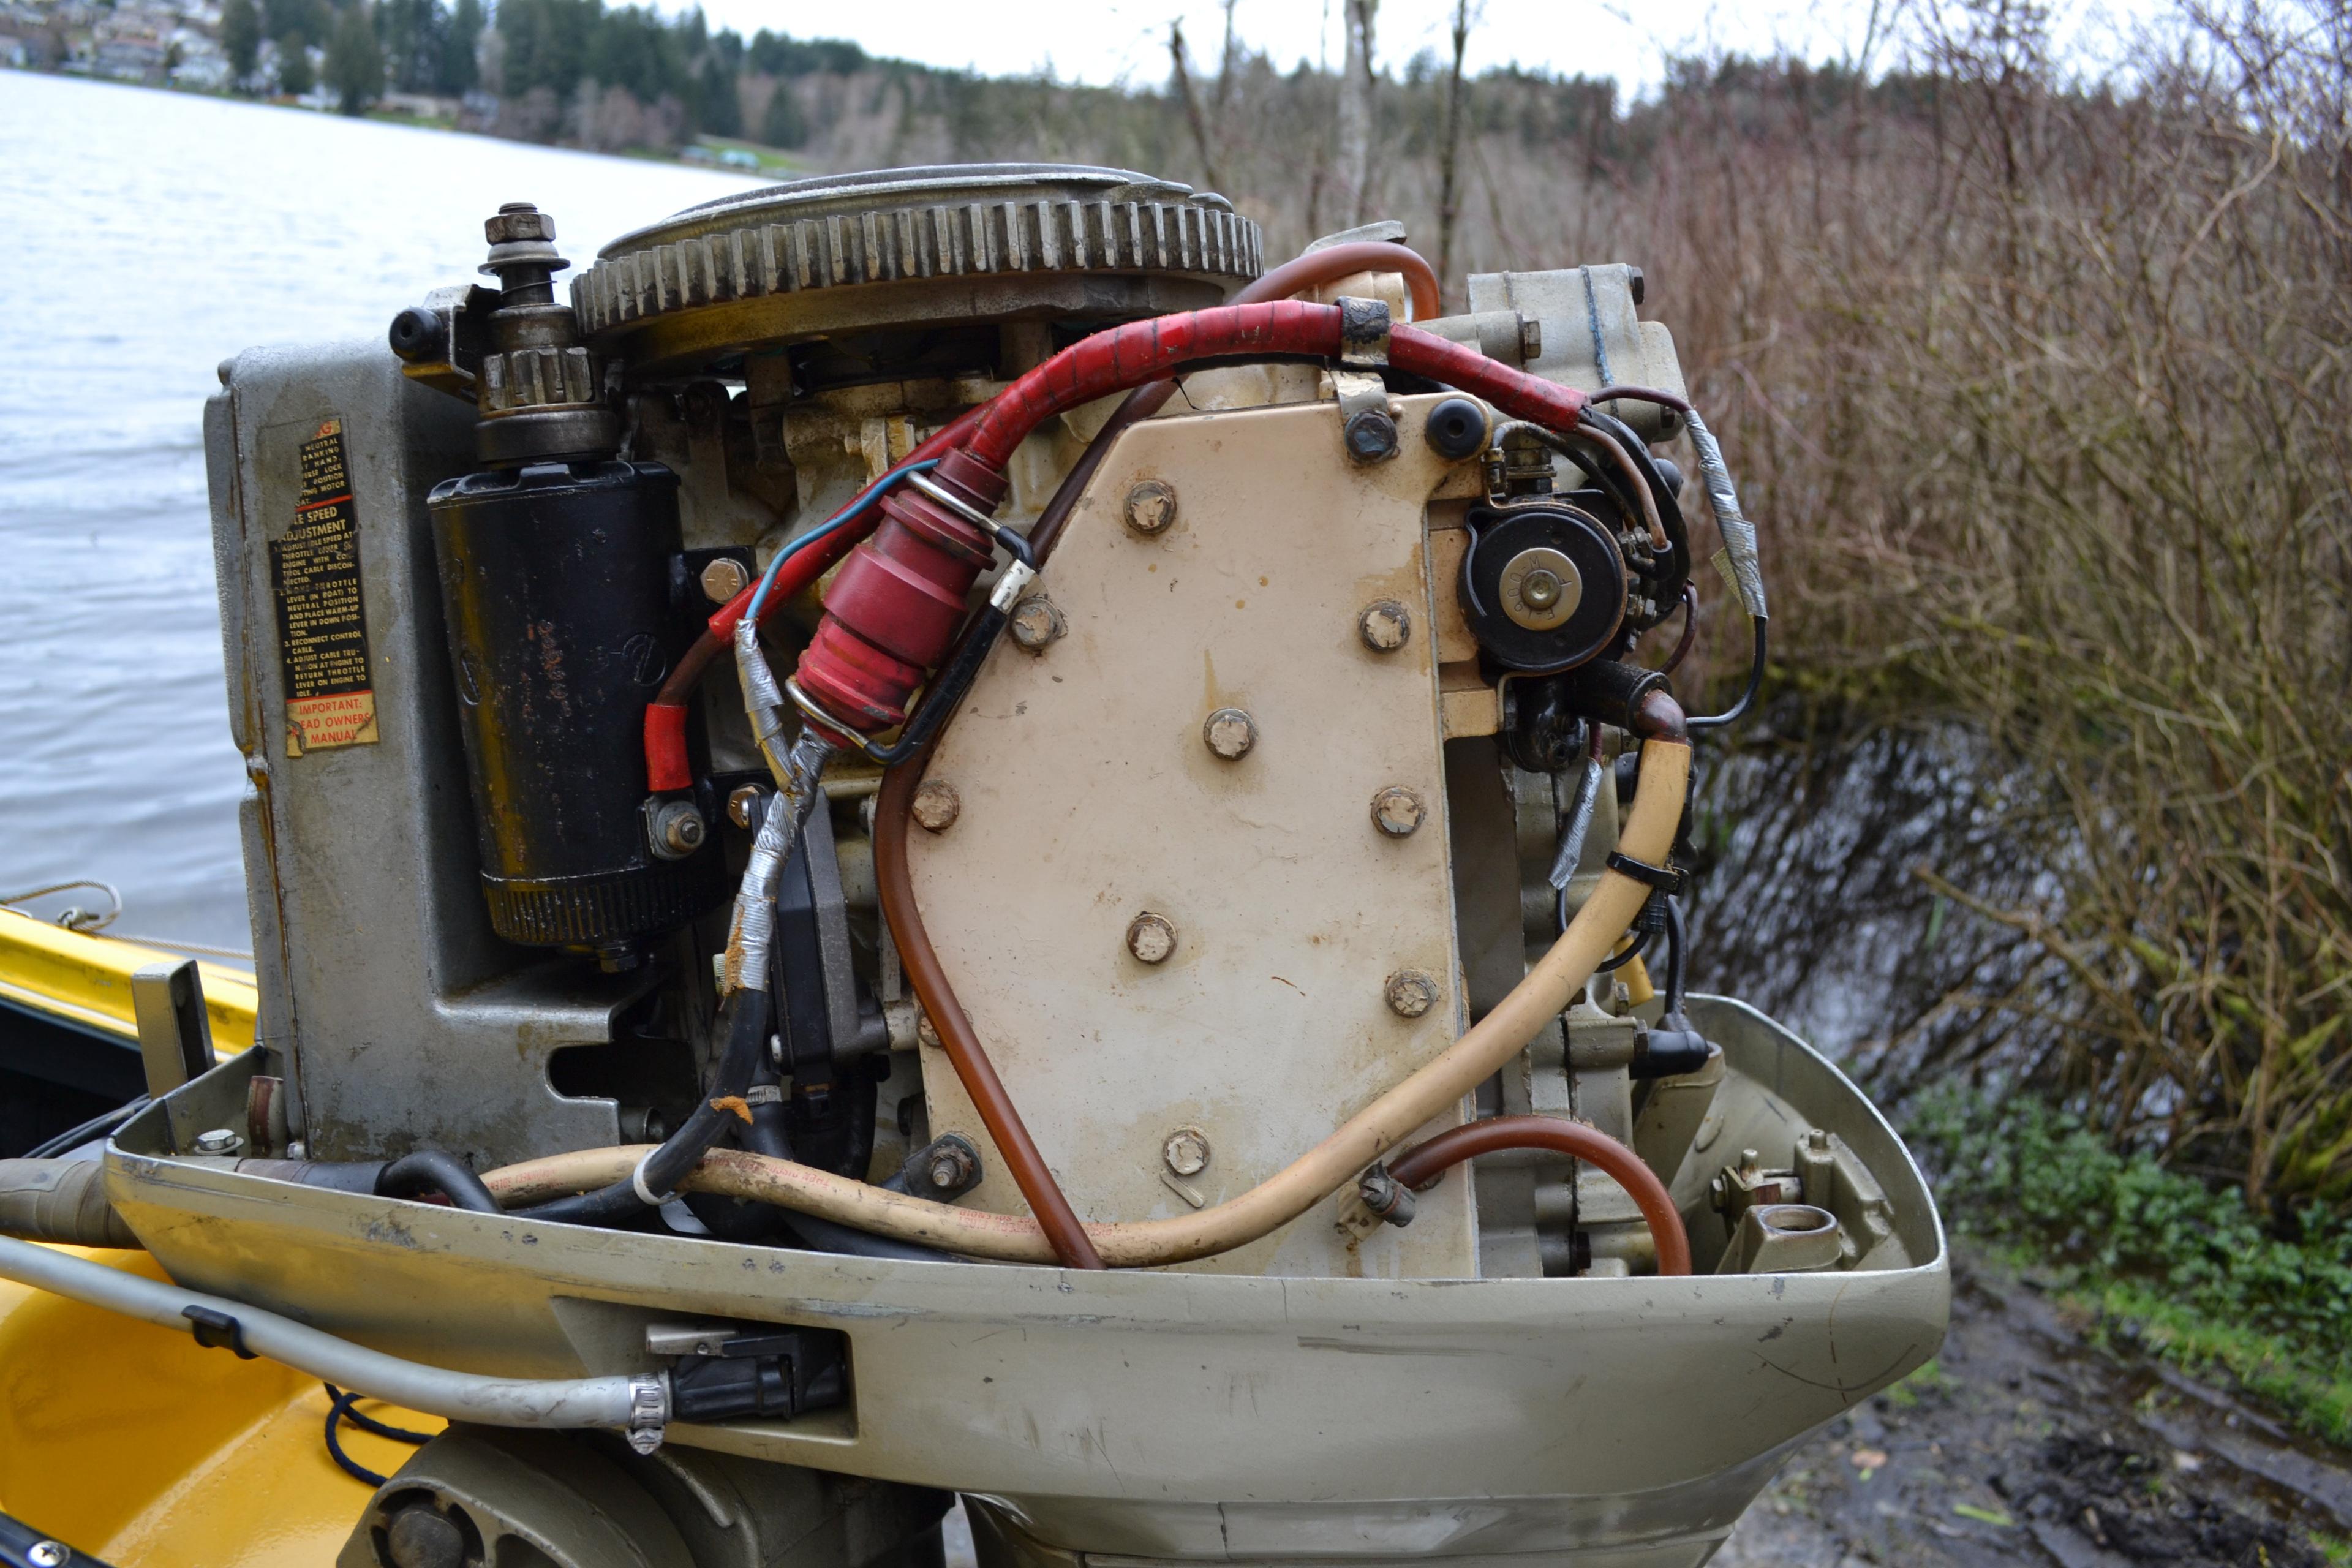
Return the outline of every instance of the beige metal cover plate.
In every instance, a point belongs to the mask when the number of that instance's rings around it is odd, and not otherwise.
[[[1421,437],[1430,396],[1399,400],[1401,452],[1389,461],[1358,468],[1343,456],[1335,405],[1326,402],[1148,421],[1118,438],[1041,581],[1068,628],[1038,655],[1003,647],[981,675],[929,773],[961,796],[961,813],[943,833],[914,832],[910,858],[918,896],[944,965],[1029,1127],[1082,1216],[1100,1220],[1150,1218],[1234,1197],[1283,1167],[1461,1031],[1424,515],[1428,501],[1456,472]],[[1463,1277],[1475,1274],[1475,1237],[1463,1183],[1427,1196],[1416,1224],[1350,1246],[1335,1229],[1333,1199],[1265,1242],[1199,1268],[1286,1275]],[[963,1131],[986,1151],[989,1177],[967,1202],[1014,1213],[1023,1205],[942,1053],[923,1054],[933,1132]],[[1402,646],[1377,649],[1360,626],[1368,605],[1401,603],[1411,624]],[[1228,709],[1245,713],[1255,736],[1236,759],[1213,750],[1210,720]],[[1390,1006],[1391,978],[1408,970],[1428,977],[1434,1005],[1409,1018]],[[1401,837],[1376,822],[1375,797],[1409,790],[1424,816]],[[1147,490],[1129,526],[1130,492],[1153,481],[1173,495],[1173,519],[1151,533],[1164,498]],[[1213,728],[1229,752],[1242,726],[1229,715]]]

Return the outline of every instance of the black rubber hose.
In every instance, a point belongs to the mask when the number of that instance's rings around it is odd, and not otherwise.
[[[418,1151],[390,1162],[378,1175],[375,1185],[376,1195],[408,1198],[421,1192],[439,1191],[456,1206],[471,1212],[495,1214],[503,1212],[479,1176],[460,1158],[445,1151]]]
[[[1664,900],[1665,939],[1668,944],[1667,960],[1664,968],[1664,1005],[1662,1016],[1666,1019],[1677,1019],[1684,1012],[1687,956],[1685,923],[1678,903],[1671,897]]]
[[[1650,490],[1675,555],[1662,584],[1667,596],[1678,598],[1682,586],[1688,583],[1692,563],[1687,522],[1680,505],[1677,488],[1668,484],[1649,447],[1630,426],[1596,408],[1589,408],[1581,417],[1616,440],[1623,447]],[[1621,502],[1632,502],[1634,498],[1620,496]]]
[[[958,1261],[952,1255],[928,1247],[871,1234],[813,1215],[793,1212],[788,1217],[789,1225],[811,1250],[867,1258],[919,1261]]]
[[[726,1042],[708,1092],[687,1121],[645,1161],[640,1173],[646,1190],[658,1195],[674,1192],[677,1184],[740,1118],[733,1109],[716,1106],[714,1100],[740,1097],[751,1082],[765,1052],[771,1016],[771,998],[765,990],[739,989],[730,995],[721,1012]],[[555,1223],[598,1225],[638,1215],[647,1208],[633,1177],[593,1191],[518,1211],[524,1217]]]
[[[152,1101],[143,1094],[124,1104],[57,1134],[26,1152],[21,1158],[31,1159],[49,1158],[66,1153],[99,1137],[110,1134]]]

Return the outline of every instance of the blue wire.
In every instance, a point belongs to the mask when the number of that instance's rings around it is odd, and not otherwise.
[[[939,459],[926,459],[902,465],[884,475],[849,505],[820,525],[781,548],[761,577],[745,616],[757,625],[774,579],[784,563],[793,556],[846,526],[878,500],[890,486],[907,475],[936,468]]]

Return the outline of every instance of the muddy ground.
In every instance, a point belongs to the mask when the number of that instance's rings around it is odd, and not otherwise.
[[[2298,1438],[2265,1412],[2158,1362],[2093,1342],[2116,1340],[2033,1282],[1962,1256],[1957,1272],[1952,1331],[1935,1368],[1842,1418],[1795,1453],[1715,1560],[1717,1568],[1982,1568],[2021,1563],[2096,1568],[2157,1563],[2236,1568],[2321,1568],[2331,1561],[2319,1542],[2352,1540],[2352,1454]]]

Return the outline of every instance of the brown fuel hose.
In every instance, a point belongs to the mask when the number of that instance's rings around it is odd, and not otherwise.
[[[1649,898],[1650,885],[1610,868],[1559,940],[1500,1003],[1445,1051],[1394,1086],[1281,1172],[1235,1198],[1172,1218],[1088,1226],[1086,1234],[1103,1259],[1117,1267],[1150,1267],[1215,1256],[1257,1240],[1304,1214],[1432,1120],[1453,1110],[1571,1002]],[[1058,1256],[1038,1222],[919,1199],[789,1162],[732,1151],[714,1151],[679,1184],[686,1188],[770,1202],[862,1229],[972,1257],[1024,1263],[1055,1263]],[[1682,813],[1689,777],[1690,748],[1685,741],[1653,738],[1643,744],[1637,792],[1619,839],[1622,855],[1654,865],[1667,858]],[[505,1205],[625,1179],[644,1150],[623,1148],[560,1154],[488,1173],[485,1183]]]
[[[1590,1163],[1606,1173],[1633,1199],[1648,1225],[1656,1250],[1660,1276],[1687,1276],[1691,1271],[1690,1246],[1681,1217],[1662,1181],[1637,1155],[1622,1142],[1583,1123],[1531,1115],[1501,1117],[1469,1123],[1435,1135],[1388,1163],[1391,1176],[1412,1191],[1425,1190],[1454,1165],[1475,1156],[1509,1150],[1542,1149]]]

